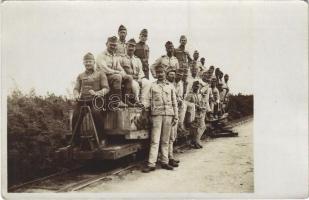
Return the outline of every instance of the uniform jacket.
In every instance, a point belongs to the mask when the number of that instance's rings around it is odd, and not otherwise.
[[[137,57],[133,55],[132,57],[131,57],[127,55],[122,55],[120,59],[120,63],[122,67],[126,73],[126,74],[131,75],[132,75],[135,80],[140,80],[145,76],[143,71],[142,69],[142,65],[141,60]]]
[[[122,42],[118,39],[115,53],[116,53],[117,56],[126,55],[126,44],[125,40],[124,42]]]
[[[186,65],[185,67],[188,67],[188,63],[193,59],[190,57],[190,53],[186,50],[183,48],[179,47],[175,49],[174,52],[175,57],[178,59],[179,65],[180,67],[184,67],[183,66]]]
[[[170,68],[170,67],[175,69],[175,70],[179,68],[179,64],[177,58],[175,56],[169,57],[166,55],[164,55],[162,56],[156,60],[154,64],[151,65],[150,70],[154,78],[155,77],[156,77],[155,71],[155,67],[158,65],[160,65],[164,66],[165,69]]]
[[[87,91],[92,90],[94,90],[98,96],[103,96],[107,93],[109,92],[109,87],[108,83],[107,78],[104,72],[100,71],[101,72],[93,71],[92,73],[88,73],[86,71],[78,75],[73,92],[77,97],[79,94],[81,99],[87,99],[92,97],[92,95]]]
[[[167,82],[162,83],[158,83],[158,81],[156,81],[152,83],[149,94],[149,99],[151,107],[151,115],[153,116],[157,115],[170,116],[174,116],[178,119],[178,106],[176,97],[176,93],[173,85]]]
[[[120,57],[115,55],[116,54],[111,54],[106,50],[98,55],[96,61],[96,69],[97,71],[101,71],[101,70],[107,75],[115,73],[115,72],[120,73],[125,73],[120,63]]]
[[[148,67],[149,51],[149,47],[146,43],[142,42],[138,42],[136,45],[136,49],[134,53],[134,55],[138,57],[138,59],[139,57],[142,63],[144,67],[146,64]]]

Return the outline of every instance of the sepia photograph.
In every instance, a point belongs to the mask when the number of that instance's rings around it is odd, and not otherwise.
[[[5,150],[6,156],[2,164],[2,188],[9,194],[32,194],[61,193],[65,194],[104,193],[255,193],[255,164],[254,160],[255,130],[255,97],[256,43],[255,36],[264,31],[257,28],[254,4],[237,1],[221,3],[198,1],[175,1],[165,2],[143,1],[136,2],[128,1],[31,1],[27,2],[11,1],[2,3],[2,71],[6,117]]]

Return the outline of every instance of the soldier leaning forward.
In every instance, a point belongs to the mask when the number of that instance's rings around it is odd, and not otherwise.
[[[147,29],[143,29],[140,34],[139,38],[140,40],[136,45],[136,49],[134,53],[135,55],[136,56],[141,60],[144,74],[145,76],[145,78],[149,79],[149,65],[148,61],[149,57],[149,47],[146,43],[148,35],[148,33]]]
[[[101,53],[97,56],[96,69],[98,71],[102,71],[106,74],[108,82],[110,87],[110,91],[108,95],[108,104],[107,108],[111,110],[120,107],[124,107],[128,106],[123,102],[122,96],[123,92],[127,92],[126,91],[122,91],[122,86],[123,82],[125,82],[130,85],[132,85],[132,77],[127,75],[122,67],[120,63],[120,57],[116,55],[115,54],[114,52],[116,48],[117,44],[117,38],[114,36],[108,38],[106,45],[107,47],[106,51],[105,51]]]
[[[149,105],[147,105],[145,100],[148,95],[151,83],[147,78],[146,80],[144,73],[142,69],[142,64],[140,59],[134,55],[136,44],[135,40],[134,39],[130,39],[127,43],[127,51],[126,49],[127,54],[122,56],[121,55],[120,63],[126,74],[132,77],[133,79],[132,86],[132,90],[135,101],[131,101],[132,104],[137,105],[141,102],[145,107],[149,107]],[[130,104],[128,100],[131,99],[128,94],[126,97],[127,98],[125,103]],[[128,86],[123,86],[126,87]]]
[[[98,72],[94,70],[95,61],[94,57],[91,53],[87,53],[84,57],[84,63],[86,70],[82,73],[78,75],[75,86],[73,91],[74,97],[78,102],[75,106],[73,113],[72,126],[72,130],[74,130],[77,121],[80,113],[81,106],[86,105],[90,107],[96,128],[98,132],[101,132],[103,130],[102,123],[103,121],[100,109],[104,105],[96,107],[95,101],[104,99],[94,97],[102,97],[109,92],[109,87],[108,83],[107,78],[104,72]],[[102,137],[99,133],[99,138]],[[105,101],[99,101],[102,103]]]
[[[143,170],[143,172],[149,172],[155,170],[157,158],[158,158],[159,146],[161,151],[161,165],[163,169],[173,170],[173,167],[167,163],[169,162],[168,153],[171,127],[177,124],[178,118],[178,109],[176,97],[175,90],[169,83],[165,81],[165,68],[158,64],[155,68],[155,72],[157,76],[158,80],[151,85],[149,96],[149,99],[151,107],[151,119],[152,123],[150,148],[148,162],[147,166]]]

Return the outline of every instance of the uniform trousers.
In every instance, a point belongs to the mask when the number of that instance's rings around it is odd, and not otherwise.
[[[168,158],[169,143],[171,130],[171,125],[173,116],[167,116],[157,115],[155,116],[151,116],[152,122],[151,139],[150,144],[150,148],[148,162],[148,166],[153,167],[155,168],[158,157],[159,150],[159,146],[160,146],[161,158],[161,163],[166,164],[168,164],[169,159]]]

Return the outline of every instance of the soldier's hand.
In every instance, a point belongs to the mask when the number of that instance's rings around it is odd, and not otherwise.
[[[96,94],[97,93],[93,90],[89,90],[88,92],[92,95],[95,96]]]
[[[178,118],[174,117],[173,116],[172,123],[171,125],[174,126],[177,124],[178,120]]]

